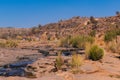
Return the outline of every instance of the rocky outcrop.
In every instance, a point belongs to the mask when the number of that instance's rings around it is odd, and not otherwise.
[[[26,75],[25,73],[26,77],[32,78],[35,78],[40,77],[44,75],[54,73],[60,70],[57,70],[56,63],[55,65],[56,56],[49,56],[47,57],[41,58],[31,64],[30,64],[26,67],[25,71]],[[70,63],[71,57],[69,57],[63,56],[64,62],[65,63],[61,66],[61,70],[59,71],[69,71],[70,69],[69,64],[68,66],[69,61]]]
[[[25,70],[26,71],[26,75],[27,77],[31,77],[34,78],[39,77],[45,74],[49,73],[54,72],[55,68],[54,66],[55,64],[54,65],[55,59],[55,57],[48,57],[46,58],[41,58],[33,63],[34,64],[29,64]]]

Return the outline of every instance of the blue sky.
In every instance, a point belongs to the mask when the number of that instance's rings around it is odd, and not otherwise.
[[[57,22],[61,19],[68,19],[75,16],[92,16],[99,17],[110,16],[114,16],[116,11],[120,11],[120,0],[0,0],[0,27],[10,27],[8,26],[15,27],[31,27],[39,25],[37,24],[42,24],[42,25],[53,22]]]

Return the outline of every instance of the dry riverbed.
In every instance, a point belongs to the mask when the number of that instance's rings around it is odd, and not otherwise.
[[[76,74],[72,74],[69,72],[58,72],[47,74],[43,76],[36,78],[30,78],[15,76],[16,77],[12,76],[6,77],[2,76],[1,75],[0,80],[65,80],[63,79],[68,80],[72,80],[72,79],[69,78],[74,77],[73,80],[115,80],[120,80],[120,59],[118,58],[119,56],[118,54],[110,53],[105,53],[105,54],[104,58],[100,61],[96,61],[86,60],[85,59],[83,65],[81,67],[82,73]],[[36,59],[37,62],[37,58],[40,58],[41,56],[41,54],[36,50],[20,49],[5,49],[1,48],[0,51],[0,66],[4,66],[3,65],[15,62],[15,61],[27,58],[32,59]],[[36,54],[37,56],[37,57],[35,56]],[[47,59],[49,59],[48,57]]]

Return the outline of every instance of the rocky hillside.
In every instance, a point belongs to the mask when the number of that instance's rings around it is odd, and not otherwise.
[[[43,26],[39,26],[35,28],[37,29],[33,28],[34,30],[33,29],[34,34],[39,34],[37,33],[41,34],[41,36],[43,40],[43,38],[42,36],[45,36],[46,34],[47,38],[59,38],[64,36],[65,38],[65,36],[74,35],[80,35],[84,34],[87,35],[93,33],[91,32],[96,32],[96,34],[105,34],[103,33],[109,30],[112,30],[118,28],[120,28],[120,16],[118,15],[116,16],[107,17],[99,18],[95,18],[91,16],[90,18],[86,17],[74,17],[70,19],[66,20],[62,20],[57,23],[51,23]]]
[[[105,17],[99,18],[94,18],[93,16],[89,17],[79,17],[79,16],[71,18],[72,19],[64,20],[60,20],[59,22],[55,23],[53,23],[47,24],[43,26],[39,25],[39,26],[27,29],[19,28],[20,29],[14,28],[4,28],[6,29],[1,28],[0,30],[1,38],[6,37],[4,36],[14,37],[18,37],[18,35],[24,37],[22,36],[26,37],[25,36],[27,37],[28,36],[32,38],[35,37],[41,39],[49,39],[51,40],[58,39],[64,36],[64,37],[67,36],[74,35],[72,36],[77,35],[84,35],[82,34],[86,35],[90,34],[94,32],[97,34],[104,34],[104,32],[105,32],[112,29],[119,28],[120,28],[120,15],[116,15],[116,16]],[[13,36],[10,36],[11,35]]]

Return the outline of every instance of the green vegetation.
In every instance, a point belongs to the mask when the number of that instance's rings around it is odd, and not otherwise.
[[[89,53],[88,58],[93,60],[94,60],[94,61],[102,59],[104,55],[104,53],[103,49],[99,48],[97,45],[93,45],[89,50],[88,55]]]
[[[6,42],[7,47],[17,47],[18,45],[15,41],[9,40]]]
[[[0,42],[0,47],[4,47],[2,48],[7,47],[13,48],[11,47],[17,47],[18,46],[17,42],[10,40],[5,41],[7,42]]]
[[[88,34],[92,37],[95,37],[96,33],[96,32],[97,31],[93,30]]]
[[[107,42],[109,42],[116,38],[116,32],[114,31],[109,31],[105,33],[104,41]]]
[[[115,30],[117,29],[113,30],[111,30],[106,32],[104,37],[104,41],[108,43],[108,42],[112,41],[117,37],[115,36],[120,35],[120,29]]]
[[[60,38],[60,42],[59,46],[64,47],[69,47],[70,46],[70,42],[69,44],[71,37],[66,37],[61,39]]]
[[[112,52],[115,53],[120,53],[120,43],[116,43],[115,41],[112,41],[108,43],[107,46],[107,50]]]
[[[71,43],[72,47],[79,48],[85,48],[85,45],[87,42],[92,43],[94,42],[94,38],[90,36],[74,36],[76,37],[72,37],[70,41],[70,45]]]
[[[94,42],[94,38],[90,36],[75,36],[73,37],[69,37],[68,39],[68,37],[61,40],[60,42],[60,46],[64,46],[65,48],[65,44],[66,45],[76,48],[85,48],[85,45],[87,42],[92,43]]]

